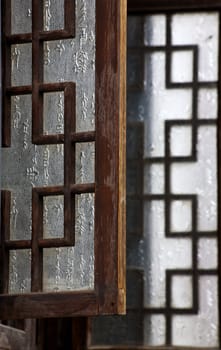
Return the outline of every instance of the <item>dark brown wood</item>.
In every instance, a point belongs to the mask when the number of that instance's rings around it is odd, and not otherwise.
[[[8,86],[10,87],[6,87],[6,94],[7,98],[9,96],[22,95],[31,94],[32,92],[32,86]]]
[[[83,132],[77,133],[75,129],[75,83],[43,84],[43,40],[62,39],[68,30],[70,35],[74,35],[74,21],[70,15],[74,8],[74,0],[65,0],[65,26],[64,31],[42,32],[42,1],[32,0],[33,31],[31,35],[11,35],[10,30],[6,34],[7,41],[5,45],[10,49],[11,43],[32,42],[32,86],[18,87],[12,87],[9,79],[5,82],[6,89],[4,95],[10,109],[10,96],[32,93],[33,119],[32,128],[33,140],[36,144],[51,144],[65,143],[65,182],[64,186],[41,188],[33,188],[32,203],[32,225],[33,229],[32,240],[12,242],[9,238],[4,240],[4,250],[8,252],[13,249],[23,249],[32,247],[32,293],[21,295],[0,295],[0,319],[31,318],[96,315],[100,313],[111,313],[124,312],[125,300],[124,266],[125,262],[125,196],[125,90],[126,44],[125,40],[126,22],[126,0],[111,0],[107,2],[96,0],[96,94],[95,98],[96,120],[96,131]],[[83,193],[95,193],[95,289],[91,291],[48,293],[42,293],[43,253],[43,248],[73,244],[73,219],[69,212],[74,213],[74,196]],[[69,222],[69,227],[66,231],[64,239],[58,240],[43,239],[43,197],[64,194],[69,198],[64,203],[68,210],[65,220]],[[65,99],[65,135],[43,135],[43,93],[55,91],[64,91]],[[74,175],[70,175],[75,159],[75,145],[79,142],[95,142],[96,154],[95,184],[75,184]],[[10,128],[4,127],[4,136],[10,144]],[[4,120],[10,125],[10,112],[9,117]],[[4,0],[5,8],[9,4]],[[8,57],[3,64],[10,61]],[[7,78],[10,74],[10,64],[9,68]]]
[[[6,239],[5,244],[6,249],[10,250],[15,249],[15,250],[24,249],[30,249],[31,247],[31,241],[29,240],[17,240],[15,241],[7,240]]]
[[[96,0],[97,9],[96,16],[97,20],[96,33],[96,41],[97,45],[96,54],[97,60],[96,71],[96,169],[100,169],[96,173],[95,221],[95,255],[96,283],[99,300],[99,313],[112,313],[123,312],[125,307],[124,288],[121,289],[120,270],[123,266],[120,263],[118,251],[123,232],[118,230],[121,218],[118,217],[119,211],[119,206],[124,206],[123,202],[124,198],[119,198],[120,187],[125,185],[119,183],[119,163],[120,159],[119,148],[119,139],[120,127],[119,112],[121,109],[119,96],[121,94],[119,81],[119,77],[123,78],[121,84],[125,84],[124,65],[125,63],[121,56],[121,45],[126,45],[125,38],[122,38],[120,34],[125,24],[126,1],[110,1]],[[120,247],[124,250],[124,244]],[[109,33],[115,33],[113,36]]]
[[[128,0],[128,13],[137,13],[154,12],[177,11],[182,11],[205,10],[209,11],[214,10],[221,10],[221,5],[220,0],[181,0],[183,1],[177,0],[135,0],[137,1],[132,0]]]
[[[2,40],[1,54],[2,56],[2,63],[3,67],[2,72],[2,102],[3,106],[2,107],[3,111],[2,118],[2,145],[9,148],[11,141],[11,107],[10,109],[11,101],[10,96],[6,96],[6,87],[11,86],[11,49],[9,45],[7,45],[6,36],[10,34],[11,28],[11,0],[8,4],[6,0],[2,0],[2,15],[4,12],[5,16],[2,16],[2,28],[3,28],[1,40]]]
[[[10,192],[8,191],[1,191],[1,229],[0,250],[0,289],[1,293],[7,293],[8,291],[9,277],[9,252],[6,247],[5,242],[7,240],[9,240],[10,236],[10,209],[11,199]]]
[[[43,260],[43,252],[42,248],[38,244],[38,240],[43,237],[43,197],[39,196],[37,192],[33,188],[32,195],[32,249],[31,272],[31,292],[39,292],[42,290]],[[27,317],[29,318],[32,316],[30,315]]]
[[[33,293],[21,295],[0,295],[0,310],[2,319],[12,319],[29,318],[31,314],[35,318],[42,318],[44,314],[48,317],[64,317],[83,316],[91,316],[99,314],[99,308],[97,296],[94,292],[84,291],[78,292],[47,293]]]
[[[69,0],[65,0],[64,3],[64,17],[65,15],[64,22],[64,29],[68,32],[74,36],[75,32],[75,21],[73,21],[73,17],[75,17],[75,1]]]
[[[73,318],[72,321],[72,348],[70,349],[77,350],[86,350],[87,346],[87,319],[85,318]]]
[[[32,41],[32,33],[23,33],[25,34],[21,33],[23,34],[14,34],[8,35],[7,33],[6,38],[7,43],[11,45],[14,44],[20,44],[31,43]]]
[[[217,159],[218,165],[217,173],[218,183],[218,198],[217,196],[218,204],[218,212],[217,210],[218,218],[218,260],[219,276],[218,291],[219,299],[220,301],[221,291],[221,271],[220,273],[221,267],[221,237],[220,233],[221,227],[221,217],[220,213],[221,205],[221,39],[220,41],[221,35],[221,22],[219,19],[219,68],[218,72],[219,76],[218,82],[219,80],[218,87],[218,115],[217,136],[217,147],[218,155]],[[219,325],[221,325],[221,304],[219,301]],[[219,333],[220,344],[221,346],[221,333]]]

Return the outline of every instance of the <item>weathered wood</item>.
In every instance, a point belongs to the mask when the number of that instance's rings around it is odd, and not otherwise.
[[[221,5],[220,0],[181,0],[183,1],[177,0],[128,0],[128,12],[134,13],[138,13],[142,14],[146,12],[155,12],[185,10],[185,11],[200,10],[221,10]]]
[[[24,37],[24,35],[11,37],[10,26],[5,19],[3,24],[4,40],[4,48],[11,49],[11,42],[32,40],[32,86],[18,87],[10,87],[11,81],[8,77],[11,73],[10,56],[5,55],[3,62],[8,67],[7,76],[4,80],[7,88],[4,92],[7,117],[3,123],[5,145],[10,147],[10,97],[17,93],[32,93],[32,108],[33,116],[32,129],[33,141],[37,144],[64,143],[69,148],[64,160],[64,186],[44,188],[40,194],[37,188],[33,189],[32,206],[32,215],[33,233],[31,242],[20,241],[16,243],[16,249],[21,249],[23,244],[32,249],[32,293],[20,295],[0,295],[0,318],[5,319],[14,318],[80,316],[124,312],[125,308],[125,172],[125,98],[126,84],[125,80],[126,62],[126,0],[96,0],[96,23],[95,102],[96,132],[79,133],[75,132],[75,97],[72,92],[73,83],[64,83],[68,98],[65,102],[65,114],[67,110],[69,120],[65,125],[65,135],[47,135],[43,133],[42,109],[43,105],[42,96],[45,91],[55,91],[54,87],[60,91],[62,84],[44,84],[43,77],[43,40],[58,39],[61,31],[46,32],[42,31],[42,7],[43,1],[32,0],[32,35]],[[42,232],[43,219],[43,195],[64,194],[64,188],[72,195],[64,204],[74,213],[74,207],[72,198],[76,194],[95,192],[95,283],[94,290],[62,293],[42,293],[43,247],[53,247],[53,240],[44,240]],[[74,149],[76,142],[95,142],[95,184],[75,184],[73,172],[75,159]],[[65,21],[66,31],[74,29],[71,13],[75,2],[71,0],[65,0]],[[67,242],[73,235],[70,228],[65,228],[65,240],[56,241],[54,246]],[[7,16],[11,16],[8,5],[11,1],[3,0],[3,7]],[[9,237],[4,247],[7,253],[14,247]],[[73,219],[68,213],[65,218],[73,228]]]

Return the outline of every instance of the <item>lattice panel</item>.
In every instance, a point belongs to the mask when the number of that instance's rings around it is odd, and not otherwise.
[[[3,19],[4,32],[3,41],[3,63],[6,68],[3,81],[4,91],[3,139],[2,160],[3,165],[2,184],[2,233],[1,246],[4,256],[3,278],[4,282],[3,292],[11,294],[44,291],[65,291],[94,289],[94,255],[95,143],[95,1],[88,2],[84,0],[40,1],[25,2],[13,0],[9,3],[5,1]]]
[[[93,321],[92,334],[92,345],[115,345],[152,346],[211,347],[219,347],[218,296],[218,245],[217,152],[218,82],[219,15],[215,13],[185,13],[172,15],[132,16],[128,18],[128,80],[127,184],[127,316],[120,318],[98,319]]]

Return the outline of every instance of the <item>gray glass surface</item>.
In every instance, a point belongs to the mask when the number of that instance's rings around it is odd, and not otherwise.
[[[2,188],[11,192],[10,222],[10,240],[32,240],[32,189],[36,187],[64,186],[64,146],[60,144],[50,145],[38,145],[32,144],[32,100],[31,95],[11,96],[11,146],[2,149],[1,153],[3,165],[2,178]],[[95,131],[95,0],[76,0],[76,34],[74,39],[59,40],[44,43],[44,83],[74,82],[76,86],[76,131]],[[90,194],[76,196],[76,220],[74,229],[76,237],[76,243],[74,247],[67,248],[45,249],[43,253],[44,266],[43,277],[43,291],[52,290],[69,290],[92,289],[94,284],[94,195]],[[64,234],[64,199],[62,195],[50,197],[45,196],[43,200],[43,238],[61,238]],[[60,92],[44,93],[43,100],[43,134],[59,134],[64,133],[64,93]],[[11,82],[13,86],[32,85],[32,44],[20,44],[11,46]],[[91,183],[95,181],[94,161],[95,157],[95,143],[76,144],[75,161],[73,168],[73,183]],[[31,1],[12,0],[12,33],[31,32]],[[44,31],[55,30],[64,28],[64,0],[45,0],[43,8]],[[15,286],[13,272],[11,272],[9,293],[22,293],[23,289]],[[22,267],[22,258],[14,258],[15,255],[22,256],[19,252],[15,252],[10,261],[11,266],[15,265],[18,270]],[[24,279],[25,291],[30,291],[30,273],[24,273]],[[31,271],[31,260],[26,258],[27,271]],[[62,267],[60,272],[58,265],[61,260]]]

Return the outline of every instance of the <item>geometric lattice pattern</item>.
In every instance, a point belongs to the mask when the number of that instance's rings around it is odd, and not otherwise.
[[[127,316],[120,319],[95,320],[93,324],[93,344],[108,344],[161,346],[165,345],[203,347],[218,346],[218,290],[217,187],[217,113],[218,61],[218,14],[186,14],[180,15],[155,15],[146,17],[130,16],[128,26],[128,75],[127,136]],[[189,27],[185,23],[185,19],[190,16]],[[208,28],[209,33],[203,34],[203,29]],[[196,23],[194,28],[192,22]]]
[[[43,270],[43,248],[72,247],[75,243],[75,195],[95,193],[95,183],[77,183],[75,177],[76,143],[86,143],[95,141],[95,131],[77,132],[76,127],[76,97],[76,90],[75,83],[69,82],[44,83],[43,73],[45,60],[45,44],[53,41],[74,38],[75,34],[75,1],[64,0],[64,29],[43,31],[43,1],[33,0],[32,5],[32,32],[15,34],[11,34],[11,1],[4,1],[3,12],[3,63],[4,67],[3,96],[4,111],[2,124],[3,132],[2,140],[5,153],[13,165],[14,147],[11,143],[11,102],[13,97],[18,99],[27,95],[31,95],[32,101],[32,141],[33,146],[43,158],[43,164],[47,164],[47,153],[48,147],[63,147],[63,165],[60,161],[63,171],[63,183],[49,186],[42,181],[42,186],[33,186],[32,190],[31,217],[32,235],[31,239],[19,239],[13,240],[10,234],[10,221],[16,218],[16,212],[13,213],[13,204],[10,191],[2,191],[2,206],[1,251],[2,255],[1,268],[1,278],[4,283],[1,289],[3,293],[8,293],[9,268],[10,252],[14,251],[31,249],[31,291],[37,292],[42,290]],[[43,234],[44,218],[44,199],[50,197],[56,198],[59,196],[64,198],[64,232],[63,237],[45,238]],[[57,93],[63,93],[64,99],[64,130],[57,133],[44,133],[44,94]],[[32,55],[32,79],[31,84],[27,85],[12,84],[12,65],[13,45],[24,45],[31,45]],[[27,176],[33,179],[38,175],[34,167],[27,170]],[[15,169],[21,169],[20,173],[15,175],[22,180],[24,169],[19,165]],[[24,124],[24,138],[25,132],[29,126]],[[15,163],[19,164],[21,159],[14,159]],[[9,173],[13,174],[13,169],[8,169]],[[81,155],[85,156],[85,152],[82,151]],[[17,181],[12,178],[13,184]]]
[[[145,340],[151,345],[201,345],[196,343],[191,344],[180,343],[175,334],[181,327],[184,334],[188,321],[188,315],[196,315],[202,313],[199,287],[203,276],[213,276],[211,280],[215,281],[217,276],[217,260],[211,268],[201,268],[199,261],[199,248],[201,240],[207,239],[207,245],[214,241],[217,246],[216,196],[216,120],[207,115],[204,119],[199,114],[199,93],[204,89],[210,91],[217,88],[217,80],[203,79],[200,75],[200,57],[203,53],[197,44],[175,44],[173,29],[174,17],[169,15],[165,18],[159,16],[159,22],[165,21],[165,42],[158,45],[154,41],[154,28],[148,28],[151,24],[151,20],[145,22],[143,43],[147,44],[138,48],[132,46],[128,50],[135,68],[137,63],[138,74],[129,88],[140,93],[146,89],[150,95],[145,112],[145,107],[139,106],[138,111],[141,120],[137,125],[136,129],[131,124],[131,132],[135,135],[133,130],[138,130],[141,138],[143,133],[143,143],[141,151],[139,165],[130,163],[129,169],[143,169],[144,179],[139,179],[139,174],[129,174],[129,178],[133,176],[135,184],[135,175],[143,184],[143,188],[136,188],[134,194],[129,197],[134,203],[139,214],[138,222],[144,223],[143,232],[143,250],[146,257],[143,263],[145,268],[144,299],[145,326],[146,330]],[[184,117],[175,118],[168,115],[166,110],[162,113],[163,106],[169,96],[169,90],[176,91],[178,102],[170,100],[176,105],[179,101],[179,91],[190,94],[189,98],[189,109],[180,110]],[[159,134],[163,133],[162,137],[157,139],[159,143],[164,143],[164,147],[154,145],[156,139],[151,141],[155,132],[151,125],[155,123],[147,118],[161,118],[160,113],[164,114],[161,127],[156,120]],[[207,315],[214,329],[214,338],[204,341],[204,345],[216,344],[217,338],[217,317],[214,321]],[[217,314],[217,305],[211,294],[213,314]],[[205,153],[204,142],[211,151],[211,161]],[[210,224],[205,220],[200,219],[200,215],[208,215]],[[162,108],[154,106],[154,99],[162,103]],[[202,204],[204,196],[208,196],[208,205]],[[165,73],[159,68],[164,60]],[[145,78],[139,81],[140,70]],[[157,79],[163,80],[162,85],[158,84]],[[142,131],[142,119],[146,119]],[[165,85],[165,92],[159,91]],[[151,239],[148,235],[159,236]],[[176,325],[176,316],[180,325]],[[181,316],[185,316],[184,324]],[[158,75],[153,71],[159,70]],[[175,114],[171,108],[171,115]],[[160,96],[155,98],[154,94]]]

